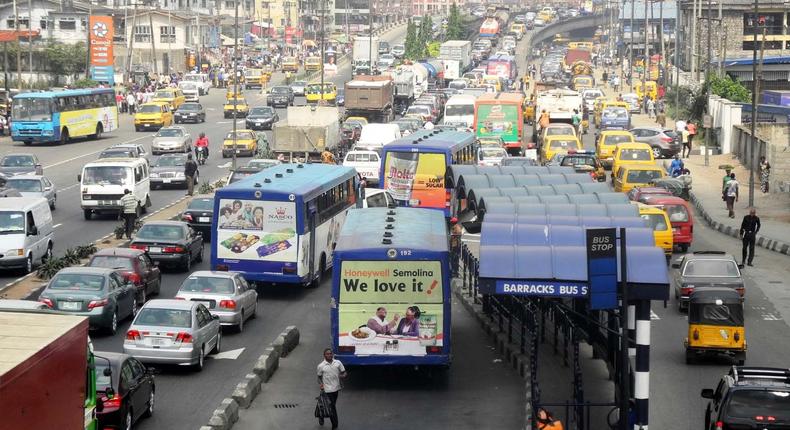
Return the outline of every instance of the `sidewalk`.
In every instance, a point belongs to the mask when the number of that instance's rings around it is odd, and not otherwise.
[[[701,217],[711,228],[738,239],[742,217],[748,213],[749,171],[731,154],[709,155],[709,166],[704,166],[704,154],[692,154],[690,158],[684,159],[685,166],[691,171],[693,178],[692,190],[690,194],[692,204],[696,207]],[[761,229],[757,236],[757,246],[790,256],[790,193],[771,193],[765,194],[760,191],[759,174],[755,171],[754,205],[761,220]],[[724,171],[717,167],[727,164],[731,165],[740,185],[740,199],[735,205],[737,216],[733,219],[729,219],[725,204],[721,198],[721,187]],[[656,122],[645,114],[633,114],[632,119],[632,127],[645,126],[656,126]],[[602,88],[607,97],[615,98],[618,94],[611,88]],[[675,119],[667,117],[666,127],[674,129]],[[696,151],[699,152],[699,145],[703,142],[695,141]],[[601,73],[596,73],[597,79],[601,80]],[[619,93],[628,92],[624,90]]]

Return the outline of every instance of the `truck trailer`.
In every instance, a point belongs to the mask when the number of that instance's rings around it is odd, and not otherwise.
[[[392,80],[389,76],[359,76],[352,80],[345,83],[345,113],[347,117],[352,116],[361,116],[366,118],[371,122],[380,122],[385,123],[393,120],[394,90],[395,86]]]
[[[273,128],[273,141],[270,146],[275,158],[281,156],[286,161],[302,160],[321,161],[321,153],[325,150],[332,151],[339,146],[340,138],[339,112],[336,106],[292,106],[287,108],[287,118],[276,123]]]

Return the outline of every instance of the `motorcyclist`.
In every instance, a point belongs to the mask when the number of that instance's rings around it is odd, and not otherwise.
[[[198,138],[195,143],[195,156],[198,157],[199,155],[200,148],[205,151],[205,158],[207,159],[209,155],[209,141],[204,132],[201,132]]]

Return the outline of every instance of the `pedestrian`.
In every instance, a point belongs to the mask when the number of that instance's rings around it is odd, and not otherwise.
[[[725,169],[725,174],[722,179],[722,199],[726,201],[726,193],[728,186],[728,184],[731,180],[731,170],[732,169],[729,168]]]
[[[669,169],[671,177],[679,177],[682,173],[684,168],[684,164],[679,155],[680,154],[675,154],[674,158],[670,165]]]
[[[452,276],[458,276],[459,263],[460,259],[461,241],[463,232],[457,217],[452,217],[450,220],[451,227],[450,238],[450,245],[452,266]]]
[[[126,101],[128,106],[128,110],[130,114],[130,115],[134,115],[136,110],[135,108],[136,106],[137,100],[135,96],[132,92],[129,92],[126,97]]]
[[[687,129],[683,129],[680,133],[681,137],[682,148],[681,149],[681,157],[688,157],[690,156],[691,148],[689,140],[689,133]],[[686,153],[688,149],[688,156]]]
[[[726,199],[728,212],[729,217],[735,219],[734,203],[738,201],[739,197],[739,184],[735,177],[735,173],[730,173],[730,180],[727,185],[726,195]]]
[[[679,135],[683,132],[682,131],[686,129],[686,123],[684,120],[680,119],[676,121],[675,126],[675,130],[678,135]]]
[[[605,69],[602,75],[602,79],[605,84],[608,83],[608,73]]]
[[[563,430],[563,426],[560,420],[554,419],[553,414],[542,408],[539,408],[537,412],[537,428],[540,430]]]
[[[655,118],[656,114],[655,107],[655,103],[653,99],[648,97],[647,102],[647,109],[649,118]]]
[[[761,156],[759,164],[760,184],[760,188],[763,193],[769,193],[769,181],[771,166],[767,160],[765,156]]]
[[[689,146],[689,150],[690,152],[692,146],[693,140],[697,133],[697,128],[696,124],[691,121],[688,121],[686,127],[687,131],[688,129],[689,137],[688,142]]]
[[[122,215],[124,222],[124,230],[127,238],[130,239],[135,225],[138,214],[139,202],[135,195],[128,189],[124,189],[124,194],[120,200],[122,207]]]
[[[549,114],[545,111],[547,110],[543,109],[539,118],[538,123],[540,127],[540,129],[547,128],[550,123],[550,119]]]
[[[756,208],[750,208],[748,215],[744,216],[742,222],[739,233],[742,240],[742,265],[753,266],[754,252],[756,239],[756,235],[759,231],[761,226],[760,219],[756,214]],[[748,252],[748,261],[747,258],[747,250]]]
[[[620,80],[619,76],[615,75],[613,79],[612,78],[612,83],[614,91],[619,91],[620,87]]]
[[[655,122],[663,128],[666,128],[666,117],[665,113],[663,109],[660,109],[656,115]]]
[[[124,112],[123,105],[124,95],[120,92],[116,92],[115,99],[117,108],[120,113]]]
[[[581,124],[581,115],[579,115],[578,109],[574,109],[573,114],[571,118],[573,127],[575,128],[577,135],[577,136],[581,137],[582,133]]]
[[[342,388],[340,380],[347,377],[347,373],[345,368],[339,360],[335,360],[331,348],[326,348],[323,353],[324,359],[317,365],[317,375],[320,388],[328,397],[330,401],[330,418],[332,425],[332,429],[337,429],[338,425],[338,417],[336,405],[339,393]],[[319,425],[325,424],[323,418],[319,418]]]
[[[198,168],[197,163],[193,160],[193,156],[191,152],[187,154],[187,160],[184,166],[184,173],[187,185],[187,195],[192,196],[194,189],[194,181]]]

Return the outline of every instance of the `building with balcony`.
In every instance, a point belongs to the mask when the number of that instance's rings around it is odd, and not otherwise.
[[[449,15],[450,8],[454,2],[459,8],[463,9],[466,4],[464,0],[411,0],[411,10],[412,16],[437,15]]]
[[[662,32],[665,52],[670,53],[675,40],[675,35],[677,8],[675,0],[662,2],[648,2],[645,10],[645,1],[627,2],[620,8],[619,19],[619,24],[622,34],[619,49],[621,55],[628,56],[632,49],[635,58],[644,55],[646,38],[651,55],[661,52]]]

